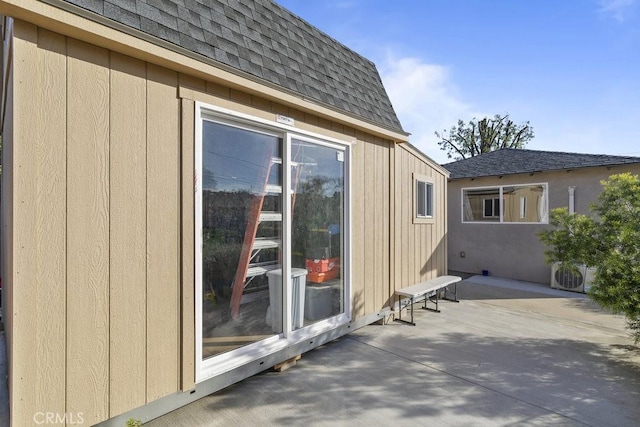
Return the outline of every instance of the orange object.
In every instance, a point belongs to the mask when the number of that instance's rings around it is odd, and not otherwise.
[[[340,267],[340,257],[333,257],[335,258],[323,259],[306,259],[306,265],[307,271],[310,273],[316,272],[317,273],[325,273],[329,271]]]
[[[338,277],[339,269],[335,269],[325,273],[309,273],[307,276],[307,280],[308,282],[317,283],[322,283],[326,281],[334,279]]]
[[[340,257],[333,257],[335,258],[323,259],[306,259],[306,267],[308,272],[307,281],[317,283],[323,283],[324,281],[331,280],[339,276],[340,268]]]

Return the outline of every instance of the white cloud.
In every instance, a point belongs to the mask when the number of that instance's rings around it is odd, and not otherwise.
[[[382,80],[396,112],[405,130],[411,133],[410,142],[430,157],[439,163],[445,163],[452,160],[447,159],[446,154],[437,144],[438,138],[434,135],[435,131],[447,130],[457,123],[458,119],[468,120],[476,116],[483,116],[476,112],[461,98],[455,85],[452,81],[449,70],[445,66],[426,63],[417,58],[412,57],[398,58],[388,55],[384,61],[379,62],[379,67]]]
[[[607,16],[611,16],[612,17],[619,22],[624,22],[630,15],[633,12],[634,6],[637,2],[637,0],[600,0],[599,3],[600,7],[599,12]]]

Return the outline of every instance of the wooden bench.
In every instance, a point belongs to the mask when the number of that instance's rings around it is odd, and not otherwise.
[[[394,320],[401,322],[410,324],[415,326],[414,320],[413,305],[417,299],[424,296],[424,304],[423,309],[439,312],[438,305],[438,295],[440,290],[444,289],[444,299],[455,302],[459,302],[457,298],[457,282],[462,281],[461,277],[455,276],[442,276],[398,290],[394,293],[398,296],[399,317]],[[403,308],[407,306],[402,304],[402,298],[408,298],[411,309],[411,322],[402,319],[401,315]],[[427,308],[427,302],[431,302],[435,303],[435,309]],[[455,285],[453,292],[447,288],[451,285]],[[447,297],[449,293],[453,295],[453,299]]]

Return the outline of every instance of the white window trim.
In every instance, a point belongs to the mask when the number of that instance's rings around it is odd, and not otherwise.
[[[486,197],[488,198],[483,198],[483,218],[499,218],[500,216],[500,208],[497,209],[497,215],[496,212],[496,202],[498,202],[502,207],[505,203],[500,203],[501,198],[497,197]],[[485,208],[485,204],[487,200],[491,200],[491,209],[492,215],[486,215]]]
[[[295,134],[298,139],[305,136],[312,139],[313,142],[319,142],[320,144],[338,148],[349,147],[356,144],[356,139],[350,141],[339,139],[276,122],[274,113],[274,121],[225,108],[197,101],[196,102],[196,120],[201,119],[207,119],[221,122],[227,124],[244,124],[253,130],[257,127],[266,131]]]
[[[352,180],[352,147],[356,141],[345,141],[279,123],[272,121],[197,101],[195,105],[194,181],[195,201],[194,209],[195,231],[195,316],[195,364],[196,382],[201,382],[220,374],[239,367],[251,360],[266,356],[317,335],[334,329],[351,321],[352,317],[352,279],[351,274],[352,256],[351,217],[352,196],[351,192]],[[201,289],[202,269],[202,192],[200,186],[202,182],[202,122],[208,120],[253,131],[276,134],[283,139],[283,169],[290,165],[290,157],[289,148],[292,138],[308,141],[320,145],[342,150],[345,154],[344,160],[345,164],[344,227],[343,233],[344,261],[342,272],[344,291],[344,313],[329,318],[297,330],[290,330],[290,326],[283,333],[204,360],[202,358],[202,307],[203,301]],[[283,216],[284,250],[291,254],[291,217],[290,206],[286,202],[283,207]],[[290,263],[287,257],[283,257],[284,284],[283,289],[287,302],[285,307],[291,307],[290,282]],[[291,192],[290,178],[286,172],[283,176],[283,188]],[[287,309],[283,325],[291,325]]]
[[[473,187],[467,187],[461,188],[460,197],[461,202],[460,213],[461,223],[466,224],[498,224],[503,225],[507,224],[526,225],[541,225],[548,224],[549,212],[549,187],[548,182],[525,183],[507,184]],[[529,186],[541,186],[545,188],[543,202],[547,211],[543,221],[535,222],[515,221],[505,222],[503,213],[504,211],[503,188],[508,187],[526,187]],[[499,189],[499,198],[501,201],[500,217],[499,221],[469,221],[465,220],[464,212],[465,202],[465,191],[470,190],[487,190],[490,189]],[[484,216],[484,203],[483,205],[483,218]]]
[[[414,224],[426,223],[430,224],[435,222],[435,211],[436,207],[435,202],[435,191],[436,187],[433,178],[428,176],[415,173],[412,174],[413,192],[413,203],[412,216]],[[418,215],[418,182],[424,183],[431,187],[431,215],[423,216]]]

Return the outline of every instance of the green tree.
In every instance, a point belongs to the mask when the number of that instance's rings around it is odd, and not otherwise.
[[[457,126],[453,126],[450,130],[441,132],[436,131],[435,134],[440,140],[438,144],[442,150],[447,152],[448,158],[453,158],[457,160],[463,159],[504,148],[511,148],[522,149],[534,137],[533,128],[528,121],[517,126],[510,118],[509,113],[479,120],[475,118],[465,124],[462,120],[458,120]]]
[[[560,263],[562,267],[574,270],[579,263],[596,268],[594,284],[589,291],[589,297],[601,306],[625,315],[629,328],[636,343],[640,342],[640,181],[637,175],[625,174],[611,175],[608,181],[602,181],[603,190],[598,199],[591,207],[592,216],[568,213],[565,207],[551,211],[550,223],[552,228],[539,233],[539,237],[549,248],[545,253],[548,263]]]

